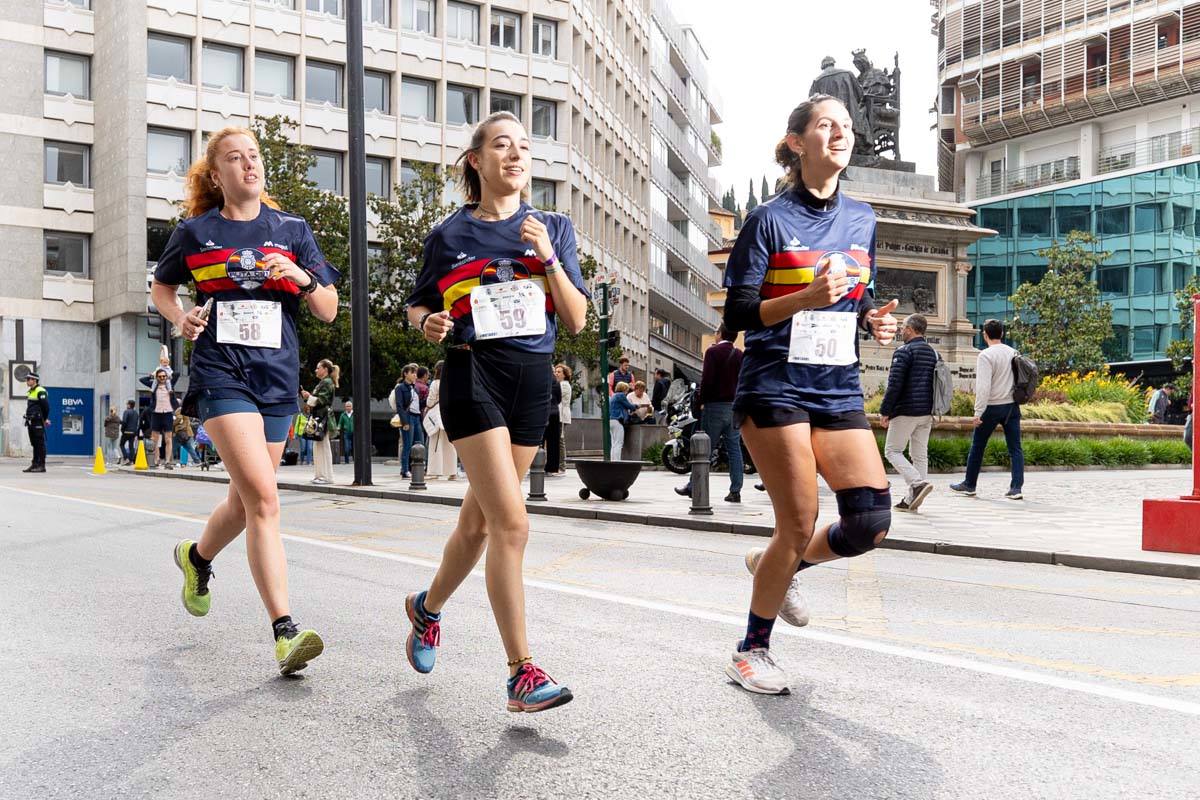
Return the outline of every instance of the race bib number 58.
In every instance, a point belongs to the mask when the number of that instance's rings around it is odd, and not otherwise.
[[[543,335],[546,330],[545,294],[540,285],[530,279],[474,287],[471,292],[471,308],[476,340],[484,340],[524,336]]]
[[[261,347],[277,349],[281,347],[282,312],[280,303],[272,301],[232,301],[216,303],[217,341],[221,343],[253,347]]]
[[[855,343],[857,316],[852,312],[830,312],[803,310],[793,315],[791,336],[788,359],[790,363],[840,366],[850,365],[856,363]]]

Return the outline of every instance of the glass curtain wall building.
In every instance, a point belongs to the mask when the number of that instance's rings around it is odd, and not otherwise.
[[[1181,336],[1173,292],[1185,286],[1195,276],[1197,267],[1196,209],[1200,203],[1200,164],[1193,162],[1059,188],[1054,190],[977,205],[977,223],[999,233],[970,247],[974,267],[968,282],[968,312],[976,326],[988,318],[1011,319],[1013,311],[1009,298],[1021,283],[1038,281],[1046,271],[1046,259],[1037,253],[1076,229],[1096,235],[1095,251],[1111,253],[1094,275],[1104,301],[1113,306],[1113,334],[1104,347],[1109,362],[1164,360],[1167,343]]]

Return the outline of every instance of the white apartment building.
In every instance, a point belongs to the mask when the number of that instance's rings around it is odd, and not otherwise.
[[[283,114],[299,122],[295,136],[318,156],[311,177],[330,192],[345,193],[347,138],[344,0],[0,0],[0,42],[8,78],[0,87],[0,136],[12,159],[0,182],[0,341],[6,362],[35,363],[53,397],[63,397],[62,436],[51,442],[51,453],[91,453],[105,409],[132,398],[157,360],[159,346],[148,327],[147,268],[163,245],[188,164],[201,154],[207,133],[228,125],[247,125],[255,118]],[[703,68],[699,48],[656,1],[654,29],[649,0],[364,0],[367,190],[385,195],[419,162],[448,165],[458,156],[476,122],[492,110],[507,109],[521,116],[534,139],[533,201],[571,214],[583,249],[622,278],[624,293],[614,321],[623,348],[638,367],[651,366],[650,306],[692,285],[688,278],[654,289],[651,203],[651,115],[669,148],[664,160],[690,192],[686,198],[661,174],[669,201],[664,218],[674,226],[658,235],[675,276],[709,265],[678,249],[684,240],[702,254],[708,247],[689,226],[717,191],[702,173],[713,153],[677,150],[690,125],[705,136],[714,111],[693,117],[704,95],[677,96],[678,87]],[[24,386],[14,382],[8,363],[0,414],[5,451],[20,450]],[[665,36],[678,79],[650,86],[652,29]],[[690,297],[680,297],[670,310],[690,309]]]

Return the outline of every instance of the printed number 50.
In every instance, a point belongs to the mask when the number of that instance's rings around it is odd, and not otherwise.
[[[817,339],[815,346],[815,356],[819,358],[832,357],[836,355],[837,344],[836,339]]]

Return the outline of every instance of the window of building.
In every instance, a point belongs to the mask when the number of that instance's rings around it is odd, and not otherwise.
[[[46,141],[44,145],[44,182],[52,184],[61,184],[70,183],[78,187],[90,187],[90,146],[85,144]]]
[[[1178,45],[1180,40],[1180,19],[1177,15],[1173,14],[1158,23],[1157,40],[1157,49],[1163,49]]]
[[[312,60],[308,60],[305,67],[306,87],[306,101],[315,104],[319,104],[327,102],[336,107],[343,107],[343,69],[340,65]]]
[[[383,114],[390,114],[390,77],[389,73],[365,70],[364,75],[364,98],[366,111],[376,110]]]
[[[1166,264],[1152,263],[1150,264],[1138,264],[1134,265],[1133,291],[1134,295],[1162,293],[1164,289]]]
[[[1105,268],[1098,270],[1097,283],[1102,295],[1106,297],[1127,296],[1129,292],[1129,266],[1123,266]]]
[[[363,12],[364,22],[378,25],[386,27],[390,26],[390,9],[392,0],[363,0],[362,4]]]
[[[521,96],[494,91],[490,93],[490,109],[491,113],[505,111],[513,114],[519,118],[521,117]]]
[[[390,197],[391,182],[390,177],[390,159],[375,157],[367,157],[365,174],[367,194],[373,194],[386,199]]]
[[[468,124],[476,124],[478,120],[478,111],[479,89],[451,84],[447,84],[447,99],[446,120],[447,124],[463,125]]]
[[[185,175],[190,163],[191,143],[191,133],[186,131],[158,128],[149,128],[147,134],[147,172],[161,174],[172,172],[179,176]]]
[[[431,81],[404,77],[402,81],[401,94],[401,115],[408,118],[418,118],[432,121],[436,121],[436,85]]]
[[[533,206],[540,209],[553,211],[557,208],[556,201],[556,182],[542,179],[533,179],[531,189],[531,198]]]
[[[263,96],[278,96],[285,99],[295,99],[295,59],[290,56],[262,51],[255,51],[255,94]]]
[[[306,0],[306,9],[311,12],[323,13],[339,17],[343,17],[343,5],[342,0]]]
[[[1024,236],[1049,236],[1051,232],[1050,218],[1051,214],[1049,207],[1042,208],[1020,208],[1019,213],[1019,233]]]
[[[478,5],[451,0],[447,5],[447,16],[446,35],[448,39],[465,41],[477,44],[479,43],[479,23],[480,9]]]
[[[1055,209],[1057,234],[1064,235],[1072,231],[1091,232],[1091,206],[1059,206]]]
[[[237,91],[243,91],[244,59],[243,49],[236,47],[205,43],[202,52],[202,81],[204,86],[215,88],[227,88]]]
[[[1047,265],[1024,265],[1017,267],[1017,280],[1018,284],[1038,284],[1048,271]]]
[[[1188,282],[1194,274],[1191,264],[1176,262],[1172,265],[1173,279],[1172,290],[1178,291],[1186,287]]]
[[[1134,233],[1153,232],[1159,230],[1162,226],[1162,216],[1163,206],[1158,203],[1146,203],[1135,206],[1134,215]]]
[[[178,82],[191,83],[191,40],[184,38],[155,33],[149,33],[147,41],[147,73],[149,77],[163,79],[173,78]]]
[[[71,275],[81,278],[89,278],[89,237],[83,234],[49,231],[44,231],[44,273],[50,275]]]
[[[1010,269],[1006,266],[981,266],[981,290],[984,295],[1001,295],[1007,297],[1010,293]]]
[[[557,44],[557,23],[549,20],[533,17],[533,53],[542,56],[552,59],[556,58]]]
[[[1012,233],[1012,210],[1008,208],[985,208],[980,209],[980,225],[985,228],[996,230],[1000,237],[1010,237]]]
[[[1133,328],[1132,347],[1134,357],[1145,356],[1150,356],[1154,354],[1156,350],[1157,340],[1157,334],[1155,326],[1138,326]]]
[[[110,354],[111,350],[110,339],[110,320],[104,320],[98,324],[99,342],[99,372],[103,373],[110,370]]]
[[[66,0],[67,3],[75,6],[82,9],[91,10],[91,0]]]
[[[941,94],[939,108],[940,114],[947,115],[955,114],[956,94],[956,89],[954,85],[944,85],[941,89]]]
[[[1128,234],[1130,230],[1130,207],[1120,207],[1118,208],[1096,208],[1096,214],[1097,234],[1102,235],[1117,235]]]
[[[318,150],[310,150],[314,160],[307,173],[308,180],[313,181],[318,189],[339,195],[343,195],[343,154],[339,152]]]
[[[436,0],[403,0],[402,7],[402,26],[404,30],[423,33],[430,35],[435,35],[435,28]]]
[[[170,238],[172,228],[167,221],[157,220],[147,220],[147,245],[146,260],[148,264],[153,264],[158,262]]]
[[[77,99],[90,99],[90,60],[88,56],[52,51],[45,51],[45,93],[55,95],[70,95]]]
[[[1175,233],[1188,235],[1193,223],[1192,214],[1192,209],[1186,205],[1176,204],[1172,204],[1172,228]]]
[[[491,12],[491,33],[490,42],[493,47],[500,47],[517,51],[521,50],[520,16],[511,12],[498,10],[493,8]]]
[[[554,101],[534,98],[532,109],[532,128],[531,133],[536,136],[551,138],[556,138],[557,126],[557,105]]]

